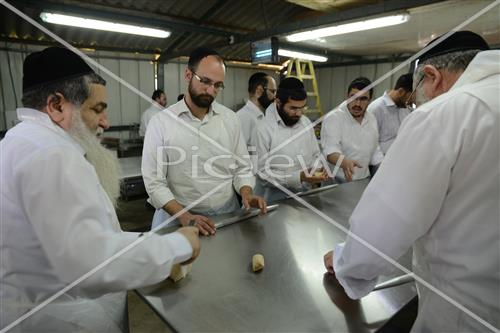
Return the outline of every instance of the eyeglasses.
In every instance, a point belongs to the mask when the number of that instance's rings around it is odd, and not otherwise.
[[[289,107],[290,111],[295,112],[295,113],[298,112],[304,113],[307,112],[308,108],[308,106],[299,107],[295,107],[291,106]]]
[[[201,83],[209,87],[213,85],[214,89],[219,91],[224,89],[225,87],[223,82],[214,82],[210,79],[205,77],[200,77],[197,73],[192,70],[190,71],[192,72],[194,77]]]
[[[406,108],[407,108],[411,111],[413,111],[415,109],[413,105],[413,99],[415,95],[418,88],[423,81],[423,80],[425,77],[425,75],[421,75],[423,76],[418,80],[416,85],[415,87],[408,98],[405,103]]]

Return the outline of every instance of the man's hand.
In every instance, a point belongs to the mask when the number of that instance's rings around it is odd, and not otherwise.
[[[333,263],[333,251],[328,251],[324,256],[324,263],[325,267],[330,274],[334,274]]]
[[[178,218],[182,226],[186,227],[189,226],[195,226],[202,234],[206,236],[210,235],[214,235],[216,231],[215,225],[211,219],[205,216],[201,215],[194,215],[188,212],[187,212],[178,217]]]
[[[260,214],[263,215],[267,213],[267,204],[265,200],[261,197],[253,195],[253,194],[250,187],[242,187],[241,191],[240,189],[240,194],[242,198],[242,203],[245,209],[249,211],[250,207],[256,208],[260,209]]]
[[[198,228],[194,227],[182,227],[176,231],[186,237],[186,238],[189,242],[193,251],[191,258],[180,264],[184,265],[192,263],[198,256],[200,252],[199,233],[199,232]]]
[[[324,168],[319,168],[312,174],[311,175],[312,169],[308,170],[308,171],[307,175],[306,172],[301,170],[300,177],[301,182],[306,182],[312,184],[318,184],[325,181],[329,179],[329,175],[328,174]],[[309,173],[310,176],[308,176]]]
[[[362,167],[357,161],[344,158],[341,164],[341,168],[343,169],[346,180],[350,182],[351,180],[352,182],[352,177],[354,172],[354,168],[357,167],[361,168]]]

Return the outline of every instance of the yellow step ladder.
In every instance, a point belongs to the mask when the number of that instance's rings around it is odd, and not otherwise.
[[[295,58],[289,60],[287,71],[287,77],[296,77],[303,82],[307,92],[309,108],[305,114],[313,121],[323,116],[317,81],[312,61]],[[315,103],[310,104],[311,98],[309,97],[313,97],[312,101]]]

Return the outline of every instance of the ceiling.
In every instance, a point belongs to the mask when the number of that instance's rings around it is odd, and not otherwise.
[[[202,45],[215,48],[227,59],[249,61],[250,57],[250,42],[276,36],[289,48],[327,55],[330,63],[350,61],[363,62],[376,56],[391,57],[414,53],[432,38],[448,31],[492,2],[492,0],[386,0],[236,0],[48,0],[44,1],[30,0],[7,0],[10,4],[76,47],[99,50],[161,55],[160,61],[188,55],[191,50]],[[170,38],[162,39],[62,26],[42,22],[38,16],[43,10],[109,20],[116,22],[168,29],[172,32]],[[297,43],[287,43],[285,36],[291,33],[330,25],[400,12],[410,13],[409,22],[396,26],[325,38],[321,41],[309,41]],[[7,45],[14,43],[49,45],[54,44],[54,40],[4,6],[0,5],[0,40]],[[497,6],[465,28],[483,35],[491,45],[500,46],[500,6]]]

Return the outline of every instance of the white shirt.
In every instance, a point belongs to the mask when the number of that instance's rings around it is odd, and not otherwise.
[[[265,117],[264,112],[262,112],[260,108],[251,101],[249,99],[246,104],[236,113],[240,121],[241,125],[241,129],[247,146],[250,146],[252,141],[252,137],[255,133],[258,126],[264,121]]]
[[[500,88],[500,50],[480,52],[448,92],[422,105],[407,118],[379,170],[366,189],[350,220],[351,231],[390,257],[399,258],[413,245],[413,271],[432,285],[496,327],[500,327],[500,229],[499,224],[500,170],[500,102],[498,95]],[[393,269],[390,264],[357,242],[347,237],[346,244],[335,247],[334,266],[337,278],[351,298],[359,298],[371,292],[378,276]],[[419,313],[413,328],[414,332],[484,332],[489,330],[433,292],[417,284],[419,292]]]
[[[139,135],[144,138],[146,131],[147,127],[152,117],[164,109],[163,107],[159,107],[154,102],[149,108],[144,111],[141,117],[141,119],[139,131]]]
[[[347,104],[344,102],[336,109],[328,113],[323,120],[321,131],[321,143],[325,157],[333,153],[339,153],[345,156],[344,158],[355,160],[362,166],[361,168],[355,167],[353,175],[353,180],[363,179],[370,175],[368,165],[379,165],[383,159],[383,155],[378,144],[378,132],[376,119],[373,114],[366,112],[365,113],[361,124],[353,117],[347,108]],[[336,177],[341,181],[345,181],[345,176],[342,169],[340,168]]]
[[[83,149],[61,128],[53,123],[47,115],[36,110],[23,108],[18,110],[18,116],[22,122],[11,129],[0,143],[1,201],[1,230],[0,293],[2,305],[0,327],[5,327],[26,312],[100,264],[136,240],[140,234],[121,231],[115,211],[107,195],[101,186],[93,167],[85,158]],[[191,256],[191,248],[187,240],[182,235],[174,233],[166,236],[153,235],[148,239],[122,255],[14,329],[42,331],[103,331],[116,332],[121,330],[125,306],[126,290],[157,283],[168,277],[172,264],[186,260]]]
[[[258,159],[258,170],[281,185],[293,191],[300,191],[303,187],[309,185],[301,183],[300,176],[301,171],[311,168],[317,163],[319,163],[318,158],[320,154],[319,146],[312,127],[306,130],[303,130],[312,123],[306,116],[302,116],[298,122],[291,127],[285,125],[277,110],[274,102],[266,111],[266,115],[265,122],[257,128],[255,139],[256,150]],[[283,143],[299,133],[303,133],[293,139],[287,144],[265,157],[271,151]],[[274,187],[270,183],[264,182],[265,186]]]
[[[191,204],[223,182],[227,184],[194,207],[194,211],[208,213],[224,206],[235,198],[235,190],[239,193],[241,187],[246,186],[254,187],[255,183],[250,160],[244,139],[242,135],[239,122],[234,112],[224,106],[214,102],[202,121],[194,117],[185,102],[181,100],[158,114],[153,118],[145,137],[142,160],[142,173],[146,189],[149,195],[152,205],[158,209],[162,208],[165,204],[174,199],[184,206]]]
[[[410,109],[397,107],[391,97],[385,92],[384,95],[376,99],[368,106],[367,111],[372,113],[375,115],[377,122],[379,134],[379,144],[383,153],[386,154],[389,148],[395,139],[397,135],[400,126],[404,119],[410,114]]]

